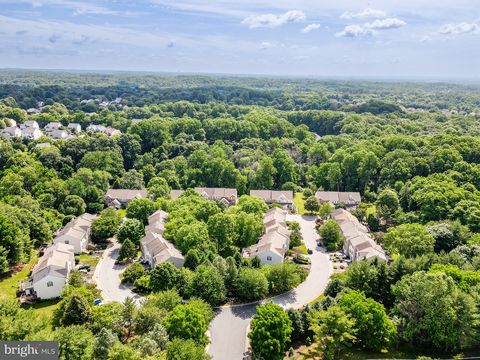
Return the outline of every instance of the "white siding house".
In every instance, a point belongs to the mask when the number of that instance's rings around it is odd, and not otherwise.
[[[56,244],[60,243],[72,245],[74,248],[74,252],[77,254],[85,252],[90,241],[91,227],[92,222],[97,216],[86,213],[76,218],[71,220],[65,227],[60,230],[56,236],[53,241]]]
[[[287,227],[286,222],[286,211],[275,207],[269,210],[268,210],[264,217],[264,224],[265,232],[258,243],[243,250],[243,257],[252,258],[256,256],[260,258],[261,264],[275,264],[283,262],[285,255],[289,249],[290,239],[290,232]]]
[[[144,260],[149,263],[150,267],[153,268],[158,264],[165,262],[171,262],[174,266],[179,267],[183,266],[184,258],[179,250],[170,242],[163,238],[163,234],[164,228],[168,214],[162,210],[158,210],[149,217],[149,223],[145,229],[145,235],[140,242],[140,246]]]
[[[26,285],[26,293],[42,300],[55,298],[59,297],[67,282],[69,274],[75,265],[73,246],[64,244],[55,244],[46,249],[43,255],[33,269],[32,274],[32,281]]]

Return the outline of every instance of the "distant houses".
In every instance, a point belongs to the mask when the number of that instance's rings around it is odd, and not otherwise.
[[[349,192],[327,191],[317,191],[315,195],[317,199],[321,202],[328,202],[335,206],[336,205],[343,205],[347,207],[353,207],[358,206],[361,202],[361,197],[359,192]]]
[[[23,137],[22,136],[22,132],[19,127],[14,126],[10,126],[5,128],[0,131],[0,136],[5,139],[10,140],[11,140]]]
[[[283,191],[283,190],[250,190],[250,196],[255,196],[265,201],[267,205],[276,204],[281,205],[285,209],[294,210],[293,195],[293,191],[287,190]]]
[[[184,258],[179,250],[171,243],[165,239],[163,237],[164,228],[168,214],[162,210],[158,210],[149,217],[149,222],[145,229],[145,236],[141,239],[140,244],[142,255],[145,261],[153,268],[158,264],[166,262],[170,262],[177,267],[183,266]]]
[[[108,189],[105,196],[105,202],[106,206],[111,207],[118,209],[125,207],[129,204],[132,200],[142,198],[148,198],[148,190],[124,189]]]
[[[55,245],[61,243],[63,244],[72,245],[75,254],[85,252],[90,241],[91,233],[91,225],[96,216],[86,213],[73,219],[64,227],[59,231],[53,241]]]
[[[387,257],[383,248],[375,242],[373,238],[370,235],[367,228],[352,214],[348,211],[344,209],[338,209],[333,212],[332,217],[339,225],[345,238],[344,240],[343,251],[353,261],[377,258],[386,261]]]
[[[243,257],[252,258],[256,256],[260,258],[261,264],[275,264],[283,262],[285,256],[289,248],[290,240],[290,232],[287,227],[286,220],[287,211],[276,207],[273,207],[266,212],[263,220],[265,231],[258,243],[243,250]]]
[[[222,202],[228,206],[237,204],[237,190],[233,188],[215,188],[195,187],[194,190],[207,200],[212,200]]]
[[[82,129],[80,124],[76,123],[69,123],[67,127],[68,131],[70,131],[72,133],[80,133]]]
[[[47,248],[44,252],[43,256],[39,258],[38,262],[33,268],[30,282],[21,284],[26,295],[43,300],[56,298],[60,296],[64,287],[67,283],[69,274],[75,266],[74,249],[72,245],[62,243],[58,243]]]

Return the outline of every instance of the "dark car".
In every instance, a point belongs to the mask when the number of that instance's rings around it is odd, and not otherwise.
[[[81,265],[79,265],[78,268],[78,270],[85,270],[90,271],[91,267],[91,265],[85,264]]]

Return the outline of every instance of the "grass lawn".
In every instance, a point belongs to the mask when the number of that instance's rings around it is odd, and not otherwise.
[[[292,248],[292,251],[296,253],[307,255],[308,253],[306,246],[302,241],[302,244],[299,246]]]
[[[33,256],[29,263],[25,265],[25,266],[22,270],[12,274],[9,276],[0,279],[0,297],[11,299],[16,299],[16,292],[21,281],[25,279],[29,274],[31,269],[37,261],[37,256]]]
[[[92,266],[90,267],[95,267],[98,263],[99,262],[99,258],[95,256],[93,256],[89,254],[82,254],[78,257],[80,258],[79,263],[82,264],[86,264]]]
[[[122,219],[126,217],[126,209],[120,209],[116,211],[118,212],[117,213]]]
[[[305,210],[304,206],[305,200],[303,194],[304,193],[295,193],[294,198],[294,204],[298,214],[302,215],[305,214]]]
[[[37,303],[30,305],[25,306],[26,309],[30,309],[34,310],[37,314],[47,317],[49,319],[51,319],[53,315],[54,310],[59,306],[60,299],[56,299],[52,300],[48,300]]]

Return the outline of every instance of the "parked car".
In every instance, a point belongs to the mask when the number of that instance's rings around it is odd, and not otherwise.
[[[78,266],[78,270],[85,270],[90,271],[91,269],[91,265],[85,264],[80,265]]]

